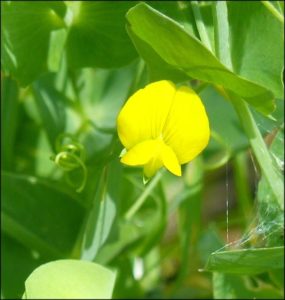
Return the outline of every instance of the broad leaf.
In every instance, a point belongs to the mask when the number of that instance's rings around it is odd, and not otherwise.
[[[104,267],[94,263],[85,261],[73,260],[67,259],[69,260],[63,260],[53,261],[43,265],[38,268],[29,276],[25,282],[25,290],[24,299],[109,299],[111,298],[115,280],[115,273]]]
[[[84,67],[91,67],[112,68],[122,66],[132,61],[137,55],[133,46],[125,30],[125,13],[137,2],[119,1],[114,2],[94,1],[83,1],[72,4],[77,6],[74,14],[67,40],[67,53],[69,65],[77,68]]]
[[[17,175],[13,173],[2,172],[1,176],[3,188],[1,192],[2,202],[2,229],[19,241],[42,252],[59,257],[69,254],[73,248],[83,221],[85,211],[82,206],[78,203],[69,195],[54,186],[54,183],[31,176]]]
[[[272,91],[277,98],[283,98],[283,88],[282,77],[284,50],[284,32],[282,24],[260,1],[252,1],[248,2],[240,1],[232,1],[227,2],[228,10],[228,18],[230,26],[231,45],[230,46],[233,69],[236,73],[245,78],[253,81]]]
[[[19,2],[9,1],[1,2],[2,25],[1,34],[3,41],[1,55],[1,60],[4,71],[10,73],[18,79],[21,85],[25,86],[30,83],[42,73],[47,71],[47,61],[50,35],[51,31],[63,27],[64,23],[62,19],[65,9],[63,2],[41,1],[23,1]]]
[[[94,260],[98,252],[102,247],[106,241],[110,233],[117,214],[116,210],[120,200],[120,191],[118,187],[118,177],[122,170],[121,164],[120,166],[117,161],[106,166],[99,174],[100,178],[96,188],[96,190],[92,200],[92,208],[89,214],[88,219],[84,233],[83,240],[82,259]]]
[[[267,248],[247,249],[215,252],[211,254],[206,265],[205,270],[211,271],[215,271],[224,273],[245,274],[256,274],[266,272],[270,270],[279,269],[284,268],[284,247],[274,247],[272,248]]]
[[[184,30],[182,26],[145,4],[141,3],[130,9],[127,15],[127,19],[129,23],[129,30],[139,38],[152,47],[155,52],[168,64],[184,72],[191,77],[197,79],[217,85],[223,86],[239,95],[261,112],[267,114],[274,110],[273,95],[270,91],[257,84],[247,80],[235,74],[224,66],[210,51],[201,44],[201,42]]]

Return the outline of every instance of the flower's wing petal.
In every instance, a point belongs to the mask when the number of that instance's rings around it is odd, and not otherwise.
[[[121,159],[121,162],[127,165],[134,166],[141,166],[147,164],[153,157],[155,150],[157,146],[155,141],[153,140],[150,140],[139,143],[133,147],[124,154]]]
[[[157,138],[161,133],[165,123],[165,121],[169,112],[172,101],[176,91],[174,84],[169,81],[163,80],[147,85],[145,88],[138,91],[132,96],[128,100],[120,112],[117,119],[118,135],[123,145],[128,149],[145,140]]]
[[[174,152],[169,146],[165,145],[164,145],[162,149],[161,155],[163,164],[170,172],[177,176],[181,176],[181,167],[177,158]]]
[[[180,164],[182,164],[190,161],[204,149],[208,143],[210,134],[208,118],[204,107],[200,98],[194,91],[189,88],[184,86],[179,88],[176,93],[174,100],[163,130],[163,138],[166,144],[170,146],[175,153],[178,159]]]

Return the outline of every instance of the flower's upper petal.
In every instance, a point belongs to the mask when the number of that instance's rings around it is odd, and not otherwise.
[[[204,149],[208,143],[210,134],[208,118],[204,107],[198,95],[190,88],[183,86],[178,89],[176,93],[167,119],[163,131],[163,139],[168,146],[170,146],[175,153],[178,159],[180,164],[182,164],[190,161]]]
[[[176,91],[175,85],[169,81],[163,80],[147,85],[145,88],[138,91],[132,96],[128,100],[120,112],[117,120],[118,134],[121,141],[125,148],[129,149],[135,145],[145,140],[157,138],[161,133],[163,128],[172,103],[172,101]]]

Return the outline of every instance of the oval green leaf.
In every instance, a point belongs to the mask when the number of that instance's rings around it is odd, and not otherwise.
[[[25,299],[111,299],[115,281],[115,273],[102,266],[91,262],[67,259],[68,260],[59,260],[50,262],[39,267],[29,276],[25,282],[25,293],[23,297]]]

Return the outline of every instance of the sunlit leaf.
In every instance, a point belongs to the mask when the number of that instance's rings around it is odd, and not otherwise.
[[[109,299],[111,298],[115,280],[115,273],[104,267],[94,263],[85,261],[73,260],[67,259],[69,260],[59,260],[50,262],[39,267],[29,276],[25,282],[25,299]]]
[[[182,26],[145,4],[142,3],[129,10],[127,17],[129,24],[129,28],[132,32],[146,43],[150,45],[157,54],[170,65],[187,73],[190,77],[217,85],[221,85],[228,89],[233,91],[242,97],[258,110],[266,114],[270,113],[274,110],[273,95],[270,91],[233,73],[217,60],[215,56],[207,49],[194,37],[184,30]]]

